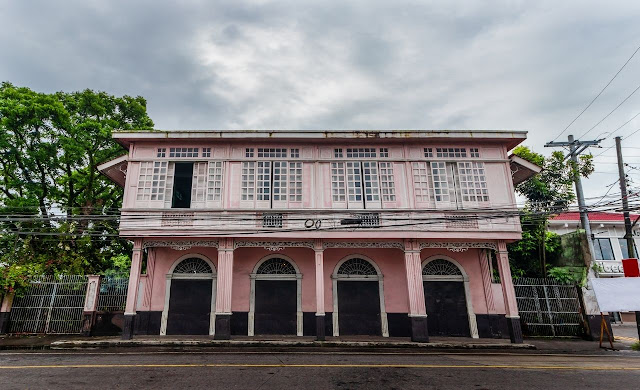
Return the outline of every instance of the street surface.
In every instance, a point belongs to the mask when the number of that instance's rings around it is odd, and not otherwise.
[[[234,389],[401,389],[578,389],[638,389],[640,376],[640,353],[628,351],[601,353],[590,355],[490,352],[476,353],[407,351],[371,353],[329,351],[325,352],[269,352],[182,351],[176,352],[125,349],[121,350],[16,352],[10,351],[0,352],[0,389],[152,388],[159,389],[205,388]]]

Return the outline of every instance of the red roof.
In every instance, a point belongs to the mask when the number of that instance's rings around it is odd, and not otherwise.
[[[624,217],[622,213],[595,212],[589,212],[588,214],[590,221],[609,221],[622,222],[624,221]],[[565,221],[580,221],[580,212],[566,212],[557,215],[550,220]],[[638,215],[631,214],[631,218],[634,219],[638,217]]]

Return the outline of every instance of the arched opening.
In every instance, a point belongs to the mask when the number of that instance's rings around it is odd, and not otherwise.
[[[334,309],[333,314],[333,336],[346,335],[377,335],[388,336],[388,329],[386,313],[384,305],[384,297],[382,276],[375,263],[361,256],[351,256],[339,262],[332,276],[333,282]]]
[[[161,323],[161,335],[213,335],[215,331],[215,298],[216,286],[215,271],[213,265],[206,257],[199,255],[187,255],[177,260],[167,275],[165,302]]]
[[[301,274],[293,261],[281,255],[273,255],[262,259],[256,266],[251,276],[251,291],[248,335],[302,335]]]
[[[425,301],[428,318],[428,327],[429,335],[436,336],[448,336],[477,337],[477,327],[471,304],[470,293],[468,282],[468,278],[461,267],[452,259],[446,259],[441,256],[424,261],[422,270]]]

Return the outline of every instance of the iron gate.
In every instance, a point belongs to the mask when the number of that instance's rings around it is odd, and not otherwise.
[[[32,280],[25,294],[14,299],[10,317],[10,333],[17,333],[77,334],[81,332],[83,324],[83,311],[88,280],[86,276],[80,275],[47,275]]]
[[[98,296],[97,311],[112,312],[117,312],[125,310],[129,279],[126,277],[123,278],[119,277],[102,277],[100,284],[100,290]]]
[[[524,333],[530,336],[581,336],[584,332],[583,318],[577,286],[568,284],[563,284],[554,279],[546,278],[521,278],[514,280],[514,285],[520,319]]]

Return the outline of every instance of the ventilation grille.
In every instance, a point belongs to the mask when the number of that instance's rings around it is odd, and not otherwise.
[[[445,225],[447,229],[478,229],[478,224],[477,215],[473,215],[457,216],[450,215],[445,217]]]
[[[283,226],[283,214],[279,213],[270,213],[268,214],[263,214],[262,219],[262,227],[267,228],[282,228]]]

